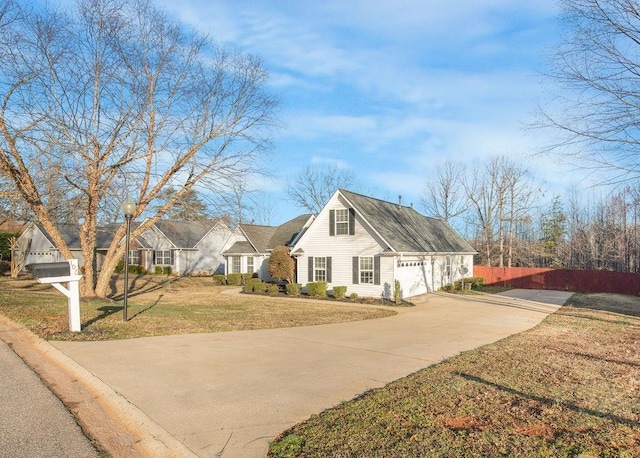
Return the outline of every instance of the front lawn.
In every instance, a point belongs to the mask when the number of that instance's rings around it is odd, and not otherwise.
[[[271,446],[269,456],[274,457],[476,457],[480,456],[547,457],[640,457],[640,298],[615,295],[585,295],[575,294],[566,305],[532,330],[462,354],[319,414],[283,433]]]
[[[114,300],[81,299],[81,313],[82,333],[72,333],[68,331],[67,298],[49,285],[43,285],[27,279],[0,279],[0,314],[25,325],[42,338],[52,340],[107,340],[173,334],[202,333],[315,325],[378,318],[394,315],[394,311],[377,307],[341,304],[329,301],[319,304],[313,301],[277,297],[222,294],[227,287],[213,285],[211,278],[168,277],[146,275],[132,278],[128,302],[128,321],[123,323],[122,278],[114,276],[113,286]]]

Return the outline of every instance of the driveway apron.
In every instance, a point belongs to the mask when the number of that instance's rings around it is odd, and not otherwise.
[[[264,457],[270,441],[280,432],[316,413],[350,399],[366,390],[378,387],[464,351],[493,342],[535,326],[559,306],[507,297],[428,294],[414,299],[415,307],[401,308],[396,316],[373,320],[296,328],[158,337],[102,342],[52,342],[55,346],[113,388],[198,455],[202,457]]]

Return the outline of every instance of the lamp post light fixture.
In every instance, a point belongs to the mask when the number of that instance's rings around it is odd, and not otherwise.
[[[126,221],[125,251],[124,262],[124,285],[123,308],[123,320],[124,322],[128,321],[127,315],[128,295],[128,289],[129,283],[128,279],[129,263],[129,251],[130,237],[131,221],[137,205],[128,197],[123,207]]]

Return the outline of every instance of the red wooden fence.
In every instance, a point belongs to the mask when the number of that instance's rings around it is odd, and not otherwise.
[[[580,270],[513,267],[509,268],[474,266],[474,276],[480,276],[485,278],[488,285],[502,286],[515,288],[532,289],[561,290],[588,293],[614,293],[638,296],[640,292],[640,274],[597,270]]]

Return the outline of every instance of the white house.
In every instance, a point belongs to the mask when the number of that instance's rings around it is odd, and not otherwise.
[[[271,226],[248,224],[241,224],[237,227],[236,232],[230,240],[222,253],[225,259],[225,274],[232,273],[247,273],[254,274],[263,281],[269,281],[273,280],[268,271],[268,262],[271,251],[278,246],[292,246],[304,233],[314,220],[313,215],[305,214],[297,217],[278,226]]]
[[[361,296],[393,298],[395,281],[399,281],[402,298],[434,291],[463,277],[473,275],[473,256],[476,252],[452,227],[442,220],[427,217],[420,214],[412,208],[372,198],[344,190],[337,190],[313,222],[292,247],[291,253],[297,260],[297,278],[299,283],[327,281],[329,290],[334,286],[347,286],[347,295],[354,292]]]

